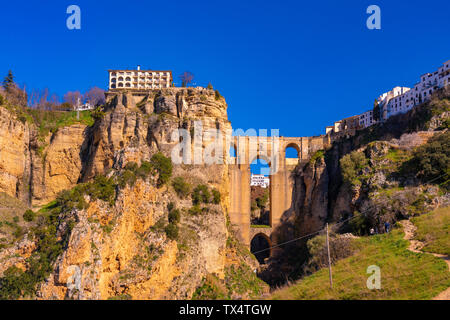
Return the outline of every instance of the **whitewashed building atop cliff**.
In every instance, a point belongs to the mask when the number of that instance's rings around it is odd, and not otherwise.
[[[429,100],[433,92],[450,84],[450,60],[448,60],[434,72],[421,75],[419,82],[415,84],[413,88],[403,87],[398,86],[387,92],[380,95],[377,99],[378,105],[379,103],[382,121],[385,121],[392,116],[399,114],[405,113],[412,109],[413,107]],[[359,129],[369,127],[377,122],[373,115],[373,110],[369,110],[359,115]],[[330,126],[326,127],[326,134],[342,132],[352,128],[344,128],[342,124],[345,119],[335,122],[334,126]]]
[[[434,72],[430,73],[426,73],[420,76],[420,81],[415,84],[413,88],[397,87],[389,92],[382,95],[378,98],[382,112],[383,120],[387,120],[391,116],[407,112],[417,105],[429,100],[433,92],[450,84],[450,60],[448,60]]]
[[[138,90],[155,89],[168,88],[172,86],[172,72],[168,70],[161,71],[159,70],[141,70],[139,65],[136,70],[108,70],[109,74],[109,90],[122,89],[131,89]]]

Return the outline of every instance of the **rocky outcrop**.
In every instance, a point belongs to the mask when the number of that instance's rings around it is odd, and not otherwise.
[[[204,184],[219,191],[222,199],[221,204],[211,204],[200,214],[189,213],[192,201],[178,197],[171,186],[156,187],[156,178],[139,179],[134,185],[117,188],[114,205],[84,196],[88,206],[84,210],[76,207],[59,217],[61,230],[71,230],[66,245],[54,264],[53,272],[39,285],[36,299],[101,299],[116,298],[149,299],[190,299],[196,289],[209,274],[224,280],[230,266],[246,266],[253,277],[257,264],[252,256],[230,244],[234,236],[227,221],[229,194],[228,165],[174,165],[173,177],[182,177],[193,186]],[[194,135],[194,123],[200,121],[203,130],[208,129],[227,131],[232,128],[227,118],[227,106],[224,98],[216,96],[213,90],[198,88],[172,88],[164,90],[149,92],[144,96],[127,92],[109,93],[103,113],[98,115],[94,125],[90,127],[78,124],[63,127],[43,137],[32,124],[21,122],[5,109],[0,108],[6,115],[0,125],[0,143],[14,161],[0,159],[1,173],[6,177],[0,185],[0,190],[17,197],[22,191],[31,204],[40,205],[54,199],[61,190],[70,189],[80,182],[88,182],[98,175],[113,175],[122,171],[126,163],[147,161],[158,151],[170,158],[172,148],[180,140],[172,141],[172,133],[181,128]],[[168,224],[168,206],[172,201],[180,211],[179,235],[169,239],[165,229]],[[25,257],[5,263],[27,268]],[[15,248],[13,252],[0,251],[0,257],[18,252]],[[202,141],[203,148],[212,141],[210,137]],[[9,131],[14,132],[13,142],[7,140]],[[71,222],[64,222],[68,216]]]

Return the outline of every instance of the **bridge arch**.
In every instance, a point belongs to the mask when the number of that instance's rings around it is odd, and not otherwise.
[[[299,145],[297,143],[291,142],[292,143],[288,143],[284,148],[284,153],[285,159],[287,156],[287,150],[291,148],[296,150],[297,152],[297,158],[300,158],[301,153],[301,149]]]
[[[265,259],[270,257],[271,253],[272,242],[269,236],[263,232],[259,232],[253,236],[250,245],[250,250],[255,256],[260,264],[264,264],[265,263]]]

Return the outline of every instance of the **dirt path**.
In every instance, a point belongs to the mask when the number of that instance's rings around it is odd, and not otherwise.
[[[442,259],[446,262],[448,266],[450,272],[450,257],[442,254],[432,253],[422,251],[420,250],[424,247],[424,243],[413,239],[417,228],[410,220],[402,220],[400,222],[403,227],[405,234],[404,239],[410,242],[409,248],[408,249],[413,252],[420,253],[428,253],[433,255]],[[450,300],[450,287],[445,290],[432,299],[434,300]]]

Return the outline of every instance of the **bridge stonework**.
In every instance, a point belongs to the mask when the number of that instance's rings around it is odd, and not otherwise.
[[[314,153],[319,150],[324,149],[329,142],[327,136],[307,137],[278,137],[279,144],[275,145],[270,137],[266,146],[263,146],[256,141],[254,137],[241,137],[233,137],[233,142],[236,152],[236,158],[231,158],[234,163],[229,165],[230,185],[230,208],[229,213],[231,222],[237,229],[240,240],[249,247],[254,236],[260,233],[267,235],[271,240],[271,245],[277,245],[276,240],[272,236],[272,231],[279,225],[282,215],[292,209],[292,201],[293,181],[291,177],[291,173],[299,162],[307,162]],[[270,209],[269,222],[270,228],[251,228],[250,220],[251,222],[250,165],[257,158],[267,161],[271,167],[270,184]],[[285,158],[286,148],[294,147],[298,153],[298,159]]]

